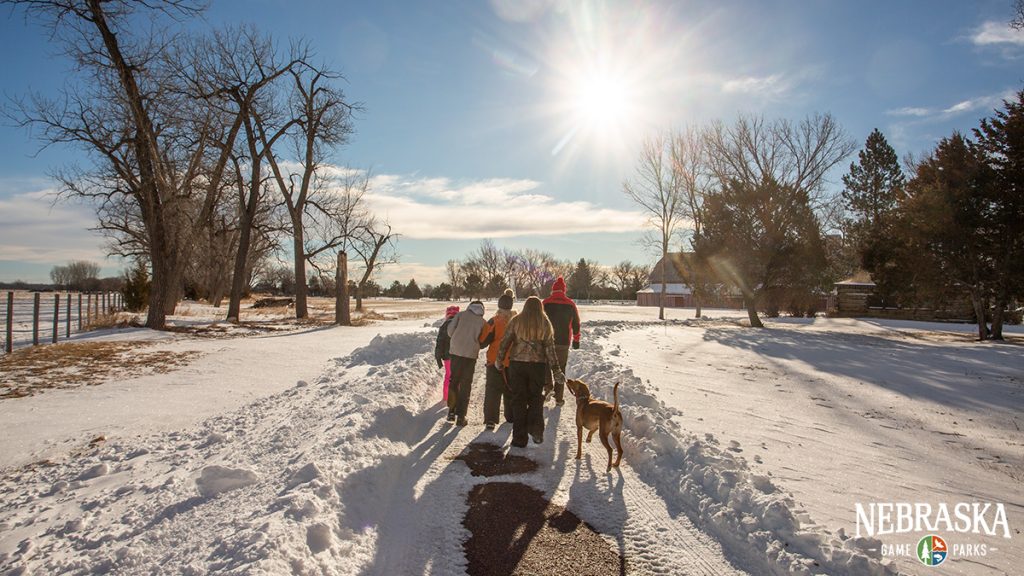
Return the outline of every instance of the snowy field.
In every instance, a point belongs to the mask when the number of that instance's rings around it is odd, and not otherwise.
[[[548,404],[545,443],[511,451],[538,461],[539,471],[517,477],[592,525],[623,558],[628,574],[1017,574],[1024,560],[1020,531],[1024,517],[1024,347],[1016,343],[972,343],[970,326],[842,319],[769,319],[765,331],[741,327],[742,312],[713,310],[692,321],[693,310],[670,310],[668,323],[656,322],[657,309],[605,305],[580,307],[584,322],[583,347],[571,354],[568,375],[589,381],[596,397],[610,400],[613,382],[619,381],[627,450],[620,470],[604,474],[605,454],[596,439],[576,462],[573,399],[560,409]],[[207,574],[465,574],[463,545],[470,536],[461,523],[471,487],[484,481],[455,458],[473,441],[509,445],[510,428],[487,433],[482,426],[482,369],[476,378],[468,428],[444,425],[438,372],[432,358],[434,326],[446,303],[373,300],[371,323],[350,328],[280,322],[274,311],[242,316],[249,324],[237,328],[215,323],[216,310],[189,304],[173,320],[183,331],[113,330],[77,335],[72,343],[125,342],[188,359],[168,369],[130,373],[112,369],[94,385],[47,389],[26,397],[0,399],[0,574]],[[883,555],[883,546],[916,543],[920,533],[857,538],[855,504],[874,502],[1005,502],[1012,538],[947,534],[949,544],[984,543],[985,556],[951,558],[938,568],[925,567],[912,556]]]

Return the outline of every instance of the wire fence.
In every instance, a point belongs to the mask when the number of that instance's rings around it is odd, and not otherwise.
[[[71,293],[63,292],[41,292],[7,291],[0,303],[0,326],[3,326],[2,349],[6,354],[18,347],[58,342],[61,338],[69,338],[72,334],[83,331],[100,319],[123,310],[123,300],[120,292]]]

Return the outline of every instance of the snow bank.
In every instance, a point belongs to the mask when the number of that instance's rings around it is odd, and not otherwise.
[[[624,421],[627,460],[645,481],[656,487],[660,496],[683,511],[696,523],[718,538],[727,552],[755,574],[834,574],[856,576],[868,576],[896,574],[893,562],[881,558],[880,541],[869,539],[852,539],[842,535],[833,535],[813,525],[803,526],[799,518],[808,516],[767,477],[752,474],[744,459],[720,447],[711,434],[701,438],[683,432],[671,418],[679,412],[657,400],[631,371],[605,358],[606,352],[594,343],[605,336],[614,342],[614,333],[631,325],[621,322],[588,322],[588,345],[571,355],[568,370],[572,375],[588,382],[597,397],[611,400],[615,381],[620,382],[619,393]]]
[[[317,574],[345,576],[363,573],[374,560],[379,529],[371,520],[390,504],[387,500],[351,498],[356,493],[391,495],[380,488],[397,475],[384,464],[393,461],[407,467],[409,428],[421,427],[411,416],[423,412],[422,402],[438,384],[438,372],[432,356],[433,333],[422,332],[375,338],[370,344],[331,364],[320,376],[179,431],[116,439],[90,446],[85,453],[69,454],[62,460],[4,470],[0,482],[0,574],[112,573],[241,574]],[[429,422],[437,422],[437,412],[429,411]]]

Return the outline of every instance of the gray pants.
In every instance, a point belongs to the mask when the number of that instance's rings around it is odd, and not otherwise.
[[[511,402],[506,392],[506,384],[500,371],[493,365],[486,365],[485,396],[483,410],[485,424],[500,424],[502,421],[500,417],[502,404],[504,404],[504,422],[512,422]]]

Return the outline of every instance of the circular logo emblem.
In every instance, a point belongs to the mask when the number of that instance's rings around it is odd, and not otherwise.
[[[936,566],[941,564],[946,560],[948,553],[947,545],[944,539],[936,535],[926,535],[919,540],[917,547],[917,557],[922,564],[929,566]]]

